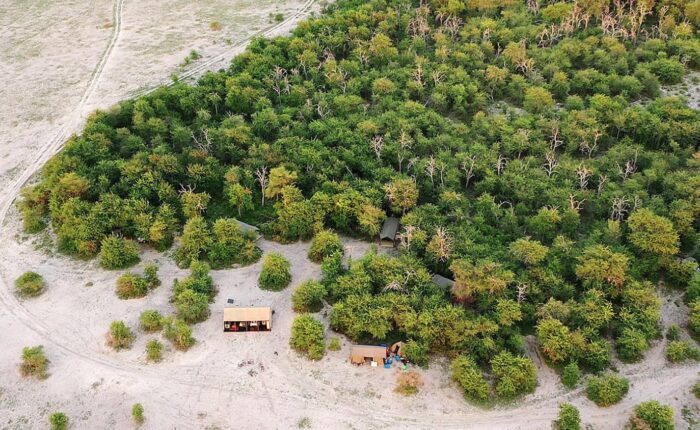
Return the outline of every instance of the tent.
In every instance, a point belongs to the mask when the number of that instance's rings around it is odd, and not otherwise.
[[[387,356],[387,348],[383,346],[363,345],[354,345],[351,347],[350,360],[351,363],[361,365],[368,359],[375,362],[379,365],[383,364]]]
[[[396,239],[398,231],[400,226],[400,222],[398,218],[390,217],[385,220],[379,235],[381,245],[388,247],[394,247],[396,244]]]
[[[259,232],[259,228],[255,226],[248,224],[236,219],[236,223],[237,223],[242,233],[246,234],[247,233],[253,233],[255,236],[256,240],[260,238],[261,236]]]
[[[450,290],[454,284],[454,281],[441,275],[435,274],[432,278],[433,283],[436,285],[444,288]]]
[[[224,332],[237,332],[260,331],[270,331],[272,327],[272,311],[270,307],[226,307],[223,312]]]

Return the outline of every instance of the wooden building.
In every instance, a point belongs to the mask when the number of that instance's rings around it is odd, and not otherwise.
[[[400,222],[398,218],[390,217],[385,220],[379,235],[381,245],[387,247],[392,247],[396,246],[397,235],[400,227]]]
[[[228,307],[224,309],[223,316],[224,332],[230,332],[271,331],[272,327],[272,311],[270,307]]]
[[[387,348],[383,346],[361,345],[351,345],[350,361],[351,363],[360,365],[365,363],[368,360],[375,362],[379,365],[383,365],[387,355]]]

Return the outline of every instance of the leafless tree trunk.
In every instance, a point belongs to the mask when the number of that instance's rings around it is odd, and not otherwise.
[[[254,172],[257,179],[257,181],[260,185],[261,189],[262,201],[261,203],[263,207],[265,203],[265,196],[264,191],[267,186],[268,182],[268,175],[267,177],[268,170],[266,166],[261,166]]]
[[[371,141],[371,146],[377,158],[377,160],[381,160],[381,153],[384,146],[383,137],[379,135],[376,135]]]
[[[548,176],[549,177],[551,177],[555,172],[555,170],[558,164],[558,159],[557,161],[556,154],[552,151],[551,151],[546,154],[545,159],[546,157],[546,162],[544,165],[544,169]]]
[[[474,171],[474,167],[477,157],[475,156],[471,156],[468,160],[469,161],[469,165],[467,167],[467,160],[464,161],[463,162],[461,166],[463,171],[465,172],[465,177],[466,179],[465,184],[465,188],[468,188],[470,181],[474,176],[473,169]]]

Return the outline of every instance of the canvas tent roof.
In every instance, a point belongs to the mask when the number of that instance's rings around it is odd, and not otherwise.
[[[382,240],[384,239],[395,240],[399,227],[399,219],[394,217],[390,217],[385,220],[380,233],[380,239]]]
[[[236,221],[238,225],[243,232],[252,231],[257,233],[259,230],[259,228],[255,226],[248,224],[236,219]]]
[[[363,345],[352,345],[351,350],[351,356],[364,357],[377,357],[386,358],[386,347],[381,346]]]
[[[271,321],[272,317],[272,311],[270,307],[228,307],[224,308],[223,319],[225,321]]]
[[[432,278],[433,283],[441,287],[450,288],[454,285],[454,281],[438,274],[434,274]]]

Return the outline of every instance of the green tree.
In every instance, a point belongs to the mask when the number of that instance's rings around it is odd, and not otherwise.
[[[108,337],[108,345],[117,350],[126,349],[130,348],[135,338],[135,336],[131,329],[122,321],[113,321],[110,326]]]
[[[654,400],[641,403],[635,406],[633,415],[630,420],[630,425],[633,430],[673,430],[675,426],[674,411],[670,406],[662,404],[657,401]]]
[[[106,269],[122,269],[133,265],[139,262],[139,247],[137,243],[131,240],[115,236],[110,236],[102,240],[100,254],[100,265]]]
[[[288,171],[283,165],[270,170],[268,186],[264,190],[265,197],[270,198],[278,198],[282,193],[283,189],[287,186],[292,185],[297,181],[298,177],[297,173]]]
[[[452,294],[458,298],[466,298],[472,296],[477,293],[495,295],[499,294],[513,281],[515,277],[514,273],[503,268],[501,264],[492,261],[486,260],[473,263],[465,259],[454,260],[450,267],[455,278],[455,282],[452,288]]]
[[[587,379],[586,388],[586,393],[588,398],[599,406],[609,406],[619,402],[627,393],[629,388],[629,384],[628,380],[611,373],[609,373],[599,376],[592,376]]]
[[[309,359],[316,360],[321,359],[325,353],[325,348],[324,329],[322,323],[308,314],[304,314],[296,317],[292,325],[290,343],[291,347],[297,351],[306,355]]]
[[[595,286],[605,284],[609,284],[616,287],[621,287],[627,279],[629,260],[625,255],[617,253],[602,245],[595,245],[585,249],[583,253],[578,259],[578,264],[576,267],[576,276],[584,282],[589,283]]]
[[[273,252],[266,255],[264,259],[262,269],[258,281],[259,287],[264,290],[276,291],[280,291],[287,287],[291,281],[290,264],[280,253]]]
[[[529,266],[541,263],[547,256],[549,249],[538,241],[526,238],[522,238],[512,242],[509,248],[511,255],[519,262]]]
[[[337,253],[343,255],[343,245],[338,235],[328,230],[317,232],[312,241],[308,252],[308,256],[311,261],[318,263],[320,263],[327,257]]]
[[[186,267],[194,260],[200,259],[203,254],[207,252],[213,243],[213,239],[206,221],[200,217],[194,217],[189,219],[185,225],[182,236],[180,240],[180,246],[175,254],[175,260],[180,267]]]
[[[528,393],[533,392],[536,386],[537,380],[537,376],[536,369],[532,361],[527,358],[514,356],[513,354],[504,351],[495,356],[491,361],[492,372],[495,379],[495,390],[499,397],[509,398]]]
[[[555,103],[551,93],[542,87],[530,87],[525,92],[523,102],[523,108],[527,111],[533,113],[543,113],[552,109]]]
[[[568,388],[574,388],[578,383],[580,376],[580,372],[578,364],[575,362],[571,362],[564,367],[562,372],[561,379],[563,384]]]
[[[673,226],[672,222],[665,218],[657,215],[648,209],[643,208],[637,210],[631,214],[627,222],[629,229],[629,241],[643,251],[662,256],[670,256],[679,253],[679,237]]]
[[[14,281],[17,294],[21,297],[36,297],[42,294],[45,289],[45,282],[42,276],[35,272],[27,271]]]
[[[208,304],[209,300],[208,296],[190,289],[185,289],[176,295],[174,300],[174,304],[178,318],[179,318],[188,323],[195,323],[203,321],[207,319],[210,313]]]
[[[142,330],[148,333],[157,332],[161,330],[163,326],[163,317],[158,311],[154,310],[146,310],[141,313],[139,319],[140,326]]]
[[[490,388],[479,368],[470,357],[464,355],[460,355],[452,361],[451,367],[452,377],[461,387],[465,396],[469,399],[479,402],[484,402],[489,398],[490,392]]]
[[[68,416],[62,412],[53,412],[49,417],[49,422],[52,430],[65,430],[68,428],[69,420]]]
[[[20,365],[20,374],[25,377],[30,376],[34,376],[41,379],[48,377],[47,369],[48,370],[49,361],[46,356],[42,345],[32,347],[24,347],[22,353],[22,361]]]
[[[327,294],[325,286],[314,280],[307,280],[298,286],[292,294],[292,307],[295,312],[318,312],[323,306],[323,301]]]
[[[581,425],[580,412],[576,407],[568,403],[561,403],[559,406],[559,413],[558,418],[555,422],[555,428],[558,430],[581,430]]]
[[[400,213],[404,214],[410,209],[416,205],[419,193],[415,183],[412,179],[406,178],[401,179],[396,179],[385,185],[384,189],[392,210],[396,213]]]

